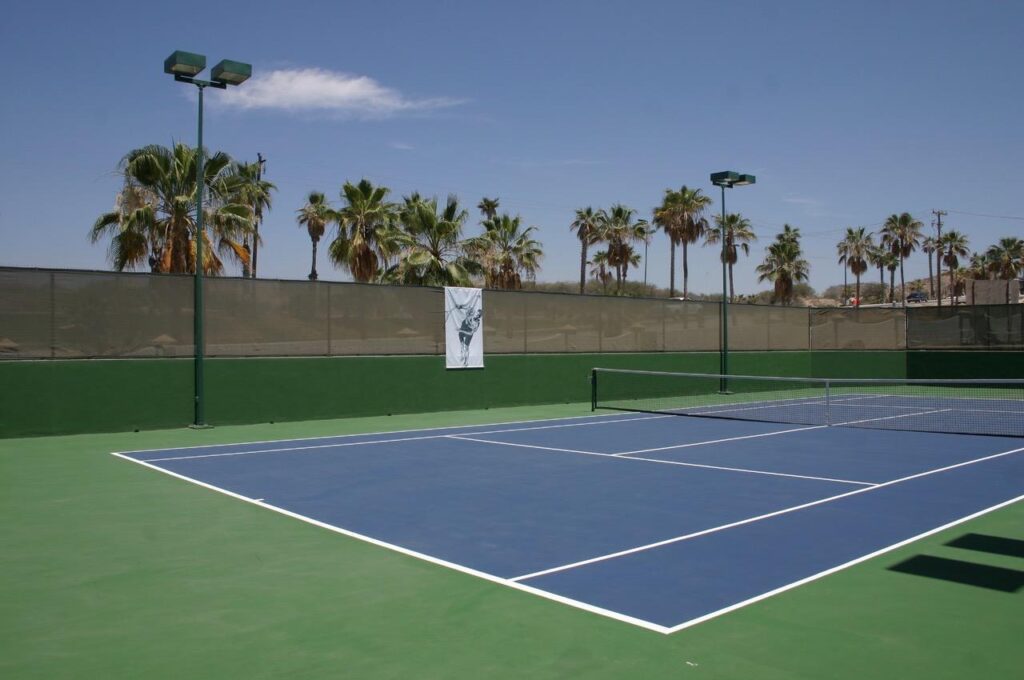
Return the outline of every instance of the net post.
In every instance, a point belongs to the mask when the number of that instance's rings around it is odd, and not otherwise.
[[[832,422],[831,421],[830,394],[830,382],[826,378],[825,383],[825,421],[827,426],[831,426]]]
[[[593,368],[591,372],[591,400],[592,412],[596,411],[597,405],[597,369]]]

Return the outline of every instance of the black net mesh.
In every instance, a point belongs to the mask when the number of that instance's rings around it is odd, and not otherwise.
[[[808,426],[832,426],[1024,437],[1024,380],[887,380],[827,379],[754,376],[725,376],[704,374],[595,369],[592,374],[594,408],[602,408],[700,417],[763,421]]]

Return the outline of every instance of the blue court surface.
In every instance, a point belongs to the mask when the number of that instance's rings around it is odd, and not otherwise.
[[[484,578],[666,634],[809,581],[979,514],[1024,498],[1024,439],[814,426],[633,413],[615,413],[579,418],[114,454],[275,511]]]

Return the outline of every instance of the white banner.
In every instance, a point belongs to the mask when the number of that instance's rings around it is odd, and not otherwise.
[[[446,368],[451,369],[474,368],[483,368],[483,325],[482,290],[475,288],[445,287],[445,327],[446,349]]]

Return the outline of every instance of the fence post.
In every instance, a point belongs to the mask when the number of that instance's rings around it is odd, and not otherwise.
[[[55,330],[56,326],[55,297],[55,273],[50,271],[49,280],[49,290],[50,294],[49,307],[49,335],[50,359],[55,358],[55,345],[56,339]]]
[[[327,343],[326,352],[327,356],[332,356],[331,335],[331,290],[333,286],[328,282],[325,283],[327,293],[326,294],[327,301],[326,318],[326,333]]]

